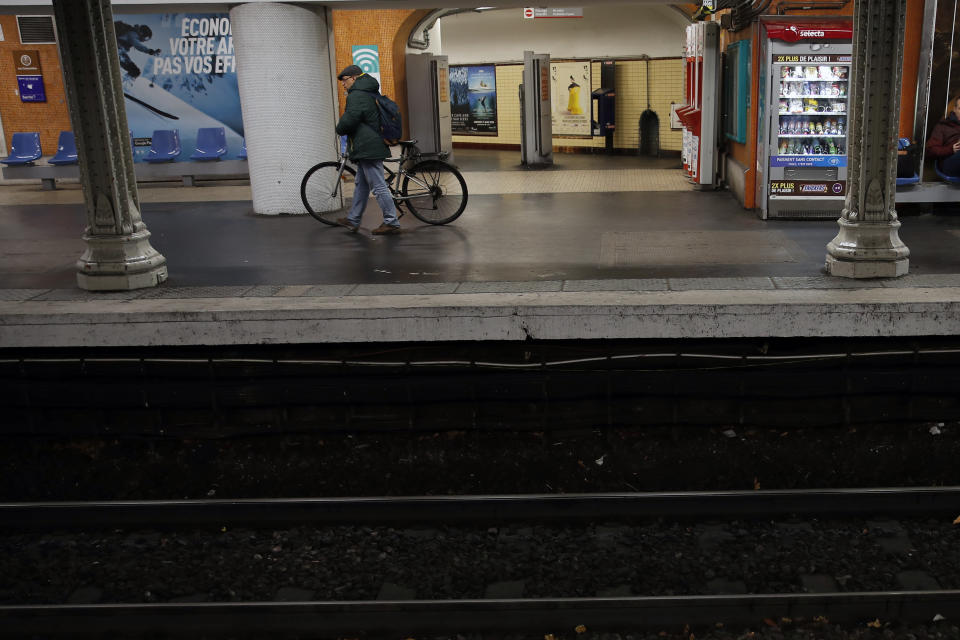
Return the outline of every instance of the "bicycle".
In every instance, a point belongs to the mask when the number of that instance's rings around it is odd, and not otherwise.
[[[402,153],[396,158],[387,158],[384,163],[397,163],[396,172],[386,167],[386,181],[397,209],[398,218],[403,215],[400,205],[404,205],[416,218],[430,225],[443,225],[454,221],[462,214],[467,204],[468,193],[465,181],[457,168],[445,161],[448,152],[422,153],[416,149],[417,140],[399,141]],[[307,171],[301,182],[301,197],[306,210],[320,222],[334,226],[338,225],[337,218],[345,217],[351,208],[356,170],[348,164],[348,155],[342,147],[338,151],[338,160],[321,162]]]

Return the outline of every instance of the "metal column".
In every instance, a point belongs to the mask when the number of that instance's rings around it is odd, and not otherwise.
[[[88,290],[127,290],[155,286],[167,279],[166,260],[149,243],[150,233],[142,221],[122,89],[119,61],[110,0],[54,0],[53,4],[66,92],[80,159],[79,168],[88,224],[82,237],[88,246],[78,261],[78,286]]]
[[[550,91],[550,54],[536,54],[531,51],[524,51],[523,89],[523,125],[522,164],[530,166],[545,166],[553,164],[552,138],[552,107]]]
[[[848,191],[839,223],[840,233],[827,245],[826,270],[832,275],[853,278],[893,277],[906,274],[909,266],[909,250],[897,235],[900,225],[894,208],[897,146],[906,6],[906,0],[887,0],[883,2],[855,0],[853,63],[850,82]]]
[[[407,85],[407,106],[409,137],[418,140],[418,148],[425,152],[449,152],[451,162],[453,149],[452,136],[451,111],[449,96],[449,68],[448,57],[422,53],[406,55]]]

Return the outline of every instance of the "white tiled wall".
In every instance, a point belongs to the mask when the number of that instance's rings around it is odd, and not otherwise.
[[[682,103],[682,58],[649,60],[625,60],[616,62],[616,117],[617,126],[613,145],[618,149],[637,149],[639,145],[639,120],[648,103],[646,74],[648,63],[650,72],[650,108],[658,115],[660,127],[660,146],[662,150],[679,151],[681,147],[681,131],[672,131],[669,126],[670,103]],[[519,145],[521,140],[521,126],[518,88],[522,79],[522,64],[497,65],[498,136],[473,136],[453,135],[453,142]],[[554,147],[605,147],[604,137],[580,138],[554,136]],[[600,87],[600,63],[592,63],[592,90]]]

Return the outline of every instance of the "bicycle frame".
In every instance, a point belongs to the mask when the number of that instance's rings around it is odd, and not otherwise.
[[[400,193],[402,177],[406,176],[412,182],[425,189],[429,190],[430,186],[422,181],[414,175],[407,172],[403,165],[413,159],[429,158],[433,157],[440,160],[445,160],[449,152],[441,152],[427,153],[415,152],[415,148],[410,146],[403,146],[400,156],[396,158],[388,158],[384,160],[384,168],[388,175],[385,175],[385,181],[396,205],[421,195],[403,197]],[[339,168],[337,178],[331,198],[335,198],[340,187],[345,167],[349,159],[348,153],[338,151],[338,162]],[[396,163],[398,168],[395,172],[388,167],[387,163]]]

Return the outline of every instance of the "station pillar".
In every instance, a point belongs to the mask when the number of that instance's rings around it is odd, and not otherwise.
[[[78,261],[77,281],[80,288],[90,290],[128,290],[156,286],[167,279],[166,259],[149,243],[150,234],[142,220],[122,88],[117,46],[110,0],[54,0],[53,5],[68,104],[80,159],[79,173],[85,204],[87,225],[83,237],[87,247]]]
[[[239,90],[243,119],[254,213],[263,215],[306,214],[300,195],[301,180],[308,169],[320,161],[337,159],[335,126],[339,115],[334,86],[332,39],[324,7],[315,8],[268,2],[236,5],[230,12],[237,61]]]
[[[838,235],[827,245],[826,270],[831,275],[852,278],[896,277],[907,273],[909,265],[909,250],[899,237],[900,224],[895,209],[896,158],[906,10],[906,0],[887,0],[883,2],[855,0],[853,58],[850,83],[849,132],[849,168],[845,206],[838,221],[840,228]]]

